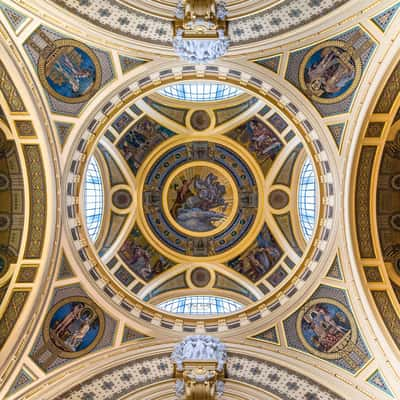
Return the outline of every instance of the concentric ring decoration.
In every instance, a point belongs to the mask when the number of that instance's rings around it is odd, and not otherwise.
[[[265,99],[270,106],[290,120],[296,121],[296,129],[309,148],[315,160],[315,166],[320,183],[320,194],[319,219],[313,239],[303,256],[303,262],[297,266],[292,278],[279,287],[279,293],[275,291],[265,298],[241,311],[241,318],[237,313],[226,317],[221,323],[215,318],[209,318],[204,322],[206,330],[216,328],[218,332],[227,329],[232,329],[257,320],[262,317],[262,309],[266,312],[277,312],[281,305],[287,301],[308,281],[317,265],[324,256],[326,248],[335,230],[333,221],[335,216],[336,176],[331,173],[332,169],[327,154],[325,141],[321,141],[316,132],[317,125],[304,114],[299,105],[287,100],[275,85],[271,86],[271,82],[266,82],[259,76],[249,76],[236,69],[226,70],[218,66],[211,72],[196,66],[187,71],[177,66],[175,73],[181,73],[184,80],[192,80],[198,78],[197,73],[202,73],[202,79],[215,80],[215,73],[218,73],[218,77],[240,87],[245,87],[248,91]],[[175,316],[165,313],[142,301],[135,295],[124,290],[110,278],[110,274],[90,244],[81,241],[86,237],[79,215],[74,214],[66,219],[71,232],[70,239],[89,277],[93,277],[93,282],[123,311],[146,321],[151,321],[158,315],[158,324],[167,329],[182,331],[188,329],[195,330],[194,319],[187,316]],[[151,75],[138,81],[133,81],[121,90],[115,98],[107,100],[107,109],[113,111],[97,115],[90,121],[81,135],[79,145],[71,155],[69,162],[78,166],[66,178],[70,188],[67,193],[67,210],[74,208],[75,199],[79,194],[80,186],[75,184],[75,177],[84,167],[82,159],[87,158],[96,142],[92,137],[99,138],[104,132],[104,128],[113,122],[115,116],[150,92],[175,81],[175,75],[166,67],[157,73],[157,80]],[[143,214],[140,219],[144,221]]]
[[[157,243],[159,249],[166,257],[177,262],[193,261],[194,256],[197,261],[220,262],[226,261],[241,253],[254,239],[261,229],[264,221],[264,211],[261,206],[264,191],[262,173],[256,162],[250,154],[245,154],[246,150],[234,141],[224,136],[212,136],[186,137],[182,136],[171,139],[165,142],[147,157],[147,161],[138,172],[138,192],[143,198],[138,203],[138,226],[150,243]]]

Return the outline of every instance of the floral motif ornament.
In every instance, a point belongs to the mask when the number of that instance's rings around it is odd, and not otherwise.
[[[221,1],[217,3],[215,0],[180,0],[177,7],[174,25],[174,35],[173,46],[176,52],[183,60],[194,63],[206,63],[214,60],[222,56],[227,52],[230,42],[228,35],[227,23],[226,19],[227,15],[227,9],[225,3]]]
[[[226,347],[219,339],[209,336],[197,335],[195,336],[189,336],[180,343],[176,345],[171,357],[174,364],[174,373],[176,380],[175,388],[178,399],[187,400],[213,400],[222,396],[224,391],[224,374],[227,357]]]

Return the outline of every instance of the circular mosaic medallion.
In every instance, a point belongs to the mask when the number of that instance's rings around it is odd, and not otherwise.
[[[289,197],[287,193],[281,190],[275,190],[270,193],[269,198],[269,202],[272,208],[279,210],[284,208],[288,205],[289,201]]]
[[[159,151],[155,157],[150,156],[151,166],[140,173],[139,182],[143,180],[141,190],[143,198],[139,208],[139,223],[142,231],[150,236],[150,241],[156,240],[166,256],[178,261],[187,260],[181,256],[206,258],[213,257],[219,258],[239,245],[250,245],[244,241],[250,236],[254,239],[262,225],[262,208],[260,208],[262,192],[262,174],[255,162],[250,166],[235,149],[235,145],[229,143],[229,147],[221,143],[230,139],[220,138],[218,143],[205,140],[196,140],[178,144],[173,139],[171,146]],[[241,152],[246,151],[240,148]]]
[[[211,120],[209,115],[206,111],[202,110],[196,110],[192,115],[190,119],[191,126],[196,130],[201,131],[202,131],[210,127],[211,123]]]
[[[10,182],[8,176],[4,174],[0,173],[0,191],[4,191],[8,190],[10,186]]]
[[[89,299],[85,297],[71,297],[63,300],[53,306],[46,318],[43,331],[45,344],[49,347],[51,351],[64,358],[76,358],[88,353],[97,345],[103,335],[105,324],[104,315],[98,306]]]
[[[122,189],[115,192],[112,197],[112,201],[114,206],[120,209],[124,209],[129,207],[132,201],[132,197],[130,193],[126,190]]]
[[[394,190],[399,191],[400,191],[400,174],[395,174],[391,179],[391,186]]]
[[[88,100],[99,88],[101,84],[101,68],[97,57],[91,49],[82,43],[74,40],[61,39],[53,42],[49,45],[41,52],[38,63],[38,68],[40,81],[46,89],[54,98],[67,103],[80,103]]]
[[[396,213],[390,217],[390,224],[394,230],[400,230],[400,213]]]
[[[10,216],[8,214],[2,213],[0,215],[0,231],[5,231],[9,229],[11,222]]]
[[[361,77],[362,69],[362,65],[360,57],[353,48],[344,42],[338,41],[328,41],[312,48],[305,56],[300,67],[299,73],[300,83],[302,88],[306,94],[314,100],[321,103],[336,103],[342,100],[353,92],[357,86]]]
[[[194,285],[201,288],[207,286],[209,283],[211,279],[211,275],[209,271],[207,269],[203,268],[195,268],[191,273],[190,277],[193,284]]]
[[[356,342],[358,337],[356,325],[353,317],[348,309],[342,304],[331,299],[317,299],[309,302],[303,306],[297,318],[297,332],[303,344],[307,350],[321,358],[328,359],[336,359],[341,358],[343,354],[351,350]]]

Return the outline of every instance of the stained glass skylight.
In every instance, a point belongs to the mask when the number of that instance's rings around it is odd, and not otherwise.
[[[317,193],[315,172],[311,161],[308,157],[303,165],[300,176],[298,194],[298,206],[301,229],[304,237],[306,241],[309,241],[312,237],[314,230],[316,217]]]
[[[85,209],[86,225],[89,237],[94,243],[99,235],[103,214],[104,203],[103,188],[103,184],[100,169],[97,160],[93,157],[90,158],[85,178],[84,187],[84,199]]]
[[[168,86],[159,90],[160,94],[174,99],[197,102],[206,102],[224,100],[238,96],[243,93],[243,91],[233,86],[217,82],[201,81],[197,81],[195,82],[179,83]]]
[[[158,305],[159,308],[170,313],[194,315],[211,315],[232,313],[244,307],[242,304],[236,301],[226,298],[214,296],[186,296],[169,300],[168,300]]]

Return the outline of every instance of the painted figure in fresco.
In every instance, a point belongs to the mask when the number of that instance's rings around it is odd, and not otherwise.
[[[330,352],[334,346],[336,346],[351,330],[350,324],[346,315],[336,306],[332,304],[319,303],[310,308],[303,317],[302,326],[303,334],[309,344],[317,350],[323,352]]]
[[[66,330],[79,316],[80,311],[83,309],[84,305],[81,303],[75,305],[70,313],[65,316],[63,320],[58,323],[54,331],[56,334],[61,336]]]
[[[64,351],[70,352],[74,352],[82,350],[89,346],[96,337],[99,330],[99,322],[97,314],[91,307],[80,302],[76,303],[73,302],[66,304],[56,311],[50,323],[50,338],[56,346]]]
[[[217,176],[210,172],[204,179],[197,175],[190,180],[182,179],[182,185],[179,187],[175,184],[176,199],[170,210],[172,216],[180,225],[189,230],[201,232],[209,231],[215,229],[214,222],[226,218],[225,212],[227,205],[224,199],[226,192],[225,186],[218,182]],[[216,212],[214,208],[221,208],[222,212]]]
[[[271,130],[264,124],[258,120],[254,119],[249,121],[246,128],[250,135],[251,144],[250,146],[250,150],[256,153],[259,158],[268,158],[273,160],[281,148],[282,144]]]
[[[255,157],[262,167],[264,172],[266,172],[269,163],[274,160],[283,146],[281,142],[269,126],[257,118],[251,118],[249,121],[232,131],[229,136],[243,144]]]
[[[150,152],[165,139],[173,135],[172,132],[151,120],[146,118],[141,118],[134,126],[130,128],[118,144],[118,146],[123,156],[130,166],[132,170],[136,173],[141,164],[148,154]]]
[[[59,48],[53,59],[47,61],[46,66],[46,74],[48,82],[56,92],[63,96],[72,98],[82,96],[91,89],[94,83],[96,73],[94,63],[86,53],[81,49],[69,46]]]
[[[244,275],[249,279],[255,282],[262,278],[266,273],[272,269],[272,268],[281,257],[281,251],[269,231],[265,226],[257,237],[256,246],[251,247],[244,255],[236,259],[228,264],[238,272]]]
[[[158,255],[156,262],[152,262],[152,257],[150,251],[135,242],[135,240],[130,236],[121,248],[119,253],[130,269],[137,274],[142,278],[147,281],[156,275],[166,270],[169,265],[167,260],[162,256]]]
[[[336,97],[345,91],[355,79],[355,66],[350,54],[345,50],[335,47],[326,47],[315,54],[310,60],[305,69],[305,79],[307,86],[312,93],[319,97]]]

